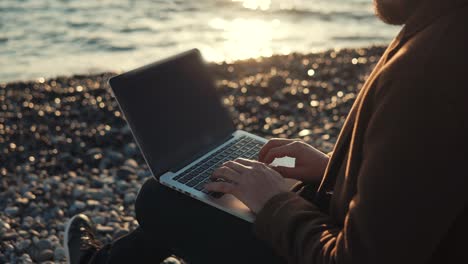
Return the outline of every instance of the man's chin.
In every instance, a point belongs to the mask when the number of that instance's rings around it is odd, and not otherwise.
[[[374,0],[374,9],[377,16],[384,22],[391,25],[401,25],[405,24],[409,17],[413,14],[416,9],[416,3],[420,1],[410,0]]]

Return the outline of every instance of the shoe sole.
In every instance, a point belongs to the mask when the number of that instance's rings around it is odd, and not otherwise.
[[[74,216],[67,222],[65,229],[64,240],[64,247],[66,255],[66,260],[67,264],[71,264],[70,256],[69,252],[68,243],[68,237],[69,231],[71,224],[76,218],[80,216],[80,214],[78,214]]]

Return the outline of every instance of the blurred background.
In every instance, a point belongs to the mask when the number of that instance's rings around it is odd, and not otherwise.
[[[64,75],[127,70],[187,49],[198,47],[207,60],[217,62],[235,60],[295,52],[309,53],[334,48],[367,47],[371,45],[387,44],[400,28],[385,25],[373,16],[372,0],[200,0],[194,1],[169,0],[0,0],[0,82],[6,82]]]

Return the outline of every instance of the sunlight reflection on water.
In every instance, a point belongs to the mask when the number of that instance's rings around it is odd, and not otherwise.
[[[229,55],[221,53],[224,51],[229,51],[231,57],[238,59],[244,59],[263,56],[268,57],[273,54],[273,50],[271,46],[273,40],[274,30],[282,23],[277,19],[267,21],[256,19],[252,19],[236,18],[232,20],[227,20],[220,18],[216,18],[210,21],[210,26],[215,29],[222,30],[223,44],[223,48],[220,50],[203,50],[204,55],[208,60],[219,61],[226,59]]]
[[[241,2],[243,6],[244,7],[250,9],[256,10],[257,9],[263,10],[267,10],[270,8],[271,2],[270,0],[233,0],[233,2]]]

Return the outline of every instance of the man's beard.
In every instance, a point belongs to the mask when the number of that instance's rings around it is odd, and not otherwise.
[[[422,0],[374,0],[374,8],[377,16],[384,22],[388,24],[395,25],[401,25],[406,23],[409,18],[416,10]]]

